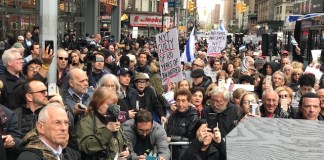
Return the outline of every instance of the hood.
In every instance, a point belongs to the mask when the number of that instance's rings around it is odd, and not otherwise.
[[[262,69],[261,72],[263,75],[266,75],[266,66],[269,65],[271,66],[272,70],[272,74],[280,69],[280,63],[272,61],[271,62],[267,62],[264,64]]]

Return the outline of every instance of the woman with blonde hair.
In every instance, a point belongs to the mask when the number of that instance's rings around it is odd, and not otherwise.
[[[292,89],[293,89],[294,93],[295,91],[296,93],[299,88],[299,79],[303,74],[303,70],[299,68],[296,68],[292,71],[290,79],[291,81],[286,85],[289,87]]]
[[[289,113],[290,117],[295,117],[296,113],[297,115],[297,110],[294,109],[291,105],[293,97],[293,91],[290,87],[284,86],[280,87],[279,87],[274,90],[278,93],[279,97],[279,103],[278,103],[283,110]]]

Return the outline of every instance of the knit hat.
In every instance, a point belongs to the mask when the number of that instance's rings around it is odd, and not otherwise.
[[[263,66],[265,63],[263,59],[264,58],[258,58],[254,61],[254,65],[257,69],[257,66]]]

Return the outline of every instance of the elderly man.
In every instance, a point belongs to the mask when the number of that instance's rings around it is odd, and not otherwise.
[[[31,131],[24,137],[23,144],[24,150],[19,156],[17,160],[34,159],[32,160],[53,159],[51,160],[58,159],[63,159],[62,150],[63,150],[62,146],[66,144],[69,136],[68,132],[68,128],[70,124],[67,114],[63,106],[58,103],[50,103],[42,109],[39,114],[38,120],[36,124],[36,128]],[[41,152],[42,156],[38,154]]]
[[[130,147],[135,151],[132,153],[132,159],[145,160],[147,156],[152,154],[156,149],[156,153],[160,160],[170,160],[170,151],[168,147],[167,138],[166,132],[163,127],[156,122],[153,121],[152,113],[145,109],[139,111],[136,115],[134,119],[131,119],[123,123],[123,129],[125,134],[125,138],[130,142]]]
[[[215,88],[211,91],[211,93],[210,106],[206,106],[202,111],[202,115],[201,119],[206,119],[208,124],[208,127],[212,129],[218,127],[220,130],[222,137],[225,137],[236,125],[239,118],[238,114],[238,107],[231,103],[230,100],[230,96],[229,91],[224,87],[220,86]]]
[[[271,89],[267,89],[269,90],[265,90],[262,95],[262,101],[263,105],[259,107],[261,108],[260,109],[261,117],[278,118],[290,118],[290,117],[289,113],[285,111],[280,107],[278,105],[279,100],[279,96],[276,91],[275,91]]]
[[[295,118],[298,119],[315,120],[319,120],[323,121],[324,120],[322,116],[320,115],[321,109],[320,99],[318,95],[312,92],[307,92],[309,93],[305,93],[301,98],[299,104],[299,112]]]
[[[24,59],[17,49],[12,48],[7,50],[6,50],[2,56],[2,61],[6,69],[4,73],[0,75],[0,79],[4,84],[4,86],[1,91],[2,94],[0,103],[13,110],[19,107],[16,103],[16,99],[12,98],[16,92],[15,89],[19,85],[21,85],[24,81],[25,83],[25,78],[21,73],[23,66]],[[46,77],[47,72],[49,68],[48,68],[52,61],[53,56],[52,51],[49,53],[47,48],[45,52],[45,48],[42,53],[42,57],[43,63],[37,75],[36,79],[41,79],[38,77]]]

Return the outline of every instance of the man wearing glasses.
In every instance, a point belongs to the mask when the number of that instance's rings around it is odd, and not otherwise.
[[[57,86],[60,87],[64,88],[64,87],[66,88],[67,87],[67,83],[65,83],[66,81],[66,76],[68,71],[67,67],[68,63],[68,54],[65,50],[61,49],[58,49],[57,52],[57,68],[58,72],[57,79]]]
[[[67,113],[61,104],[57,103],[49,103],[40,111],[38,119],[36,125],[36,129],[34,129],[26,135],[26,139],[22,142],[25,149],[19,156],[17,160],[30,159],[36,160],[47,159],[56,159],[63,160],[62,148],[66,144],[69,137],[68,130],[70,123],[68,118]],[[39,154],[40,151],[42,155]]]
[[[125,137],[130,143],[130,147],[135,151],[131,153],[132,159],[145,160],[150,154],[150,156],[154,155],[155,157],[159,157],[159,160],[170,160],[170,151],[168,147],[167,138],[166,132],[163,127],[156,122],[153,121],[152,113],[145,109],[138,111],[134,119],[131,119],[125,122],[122,126],[124,131]],[[156,153],[152,153],[155,149]]]

